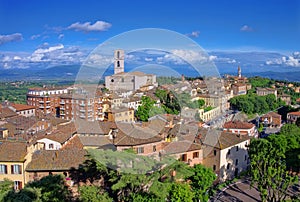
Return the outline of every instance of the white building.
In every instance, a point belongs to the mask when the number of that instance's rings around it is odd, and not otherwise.
[[[114,60],[115,58],[114,65],[114,74],[110,76],[106,76],[105,79],[105,84],[107,89],[114,91],[123,90],[130,91],[134,91],[146,86],[150,89],[149,86],[157,86],[156,77],[156,75],[152,74],[146,74],[142,72],[127,72],[129,73],[124,72],[124,51],[120,50],[116,50],[114,56],[115,54]]]
[[[205,145],[203,154],[204,156],[203,165],[212,168],[217,175],[219,181],[224,181],[228,179],[232,179],[237,176],[243,171],[247,170],[250,162],[248,152],[248,145],[250,145],[250,137],[245,135],[239,135],[227,132],[203,130],[201,132],[201,139],[204,145]]]

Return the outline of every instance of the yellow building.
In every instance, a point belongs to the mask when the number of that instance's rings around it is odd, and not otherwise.
[[[116,108],[110,109],[106,112],[105,112],[107,116],[106,116],[108,121],[117,122],[134,122],[134,110],[130,108],[126,108],[121,107],[123,108]]]
[[[3,181],[4,179],[8,179],[14,182],[14,188],[15,190],[19,190],[23,188],[25,183],[26,183],[25,174],[25,168],[27,164],[26,160],[27,150],[27,146],[26,142],[8,141],[2,141],[4,142],[0,142],[0,181]]]

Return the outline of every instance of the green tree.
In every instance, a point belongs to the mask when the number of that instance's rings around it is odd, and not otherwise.
[[[4,179],[4,181],[0,181],[0,201],[3,201],[4,196],[8,193],[8,192],[13,190],[13,182],[7,179]]]
[[[285,159],[285,155],[287,144],[285,137],[281,135],[281,136],[272,135],[265,139],[253,139],[251,142],[249,152],[250,160],[251,158],[250,173],[252,178],[251,185],[257,185],[258,190],[260,194],[262,201],[268,201],[277,202],[285,200],[287,194],[286,192],[289,186],[293,184],[296,180],[296,177],[290,176],[286,170]]]
[[[172,202],[192,202],[193,200],[193,191],[192,193],[191,189],[188,184],[177,183],[173,183],[170,190],[169,195],[169,200]]]
[[[148,121],[149,115],[149,113],[155,102],[149,97],[147,96],[143,96],[142,99],[141,104],[138,108],[136,112],[136,116],[139,120],[144,121]]]
[[[79,188],[79,192],[80,196],[79,197],[80,201],[85,202],[100,202],[98,201],[105,202],[112,202],[113,200],[113,199],[109,197],[107,193],[100,189],[99,187],[95,186],[82,186]]]
[[[139,193],[144,191],[144,187],[149,181],[149,177],[148,177],[145,175],[141,174],[137,174],[123,173],[117,180],[115,184],[111,187],[113,192],[114,192],[117,197],[118,201],[130,201],[130,194],[133,193]]]
[[[195,173],[189,178],[191,181],[190,185],[191,183],[192,190],[194,194],[194,201],[208,201],[210,195],[208,194],[210,193],[209,191],[212,187],[213,186],[213,182],[216,180],[216,176],[214,172],[210,169],[203,166],[199,164],[196,165],[195,164],[192,170]]]
[[[65,185],[64,178],[62,175],[50,175],[42,178],[38,181],[31,182],[25,185],[24,189],[18,192],[12,191],[11,191],[4,197],[4,201],[26,201],[45,202],[50,201],[55,202],[66,201],[70,201],[71,193],[68,189],[69,188]]]

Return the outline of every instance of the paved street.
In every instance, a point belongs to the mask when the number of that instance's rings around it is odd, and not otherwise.
[[[255,189],[257,188],[250,188],[250,182],[248,181],[239,181],[227,187],[213,199],[209,201],[214,202],[254,202],[261,201],[260,199],[259,192]]]

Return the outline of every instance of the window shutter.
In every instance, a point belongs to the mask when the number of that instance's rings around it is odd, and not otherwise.
[[[11,165],[11,174],[14,174],[14,167],[15,166]]]

